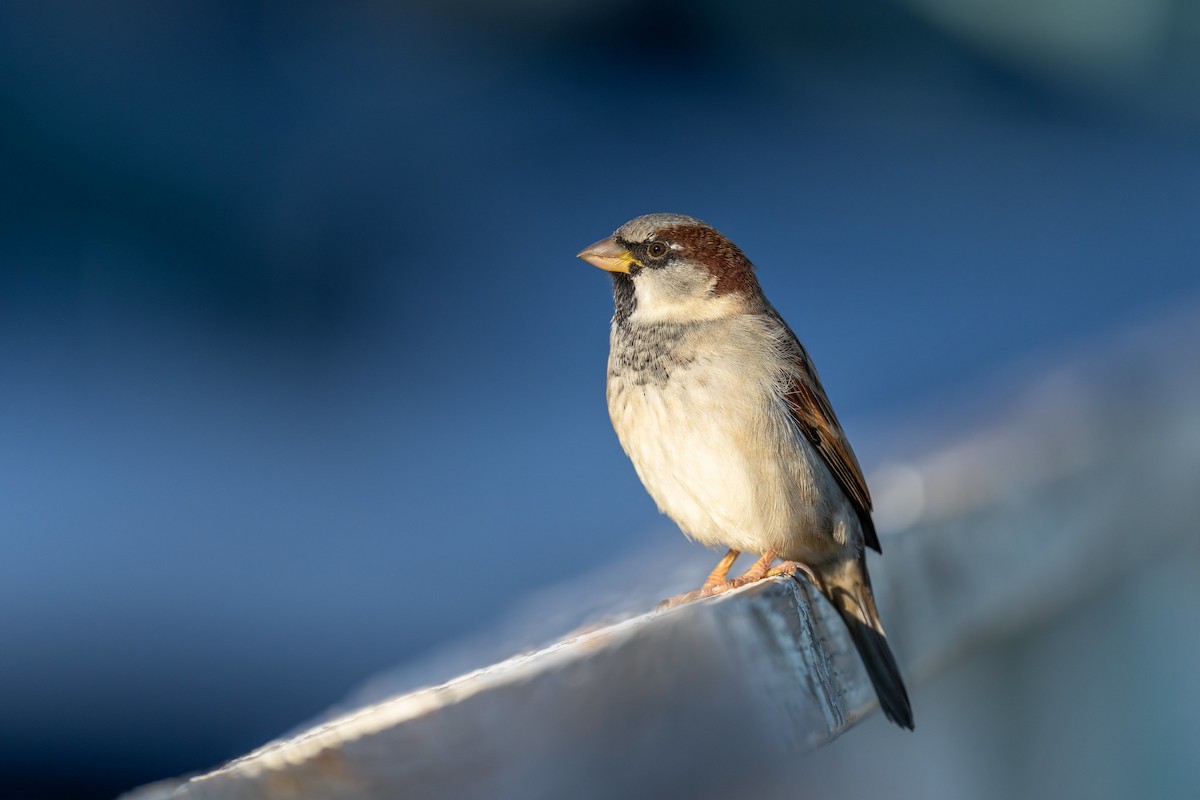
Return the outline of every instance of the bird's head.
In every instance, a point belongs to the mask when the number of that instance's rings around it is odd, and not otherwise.
[[[659,213],[642,216],[625,223],[611,236],[583,249],[577,257],[612,273],[618,318],[624,315],[633,321],[650,322],[691,322],[717,318],[760,308],[764,301],[751,263],[737,246],[706,223],[684,215]]]

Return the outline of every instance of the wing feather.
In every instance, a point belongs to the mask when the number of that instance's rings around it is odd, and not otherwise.
[[[773,308],[768,308],[768,313],[787,332],[787,352],[795,361],[784,395],[794,421],[820,455],[833,476],[852,503],[860,521],[865,545],[881,552],[879,539],[871,516],[872,500],[861,468],[829,401],[808,353],[787,324]]]

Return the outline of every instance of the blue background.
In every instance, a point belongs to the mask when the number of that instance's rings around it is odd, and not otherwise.
[[[371,674],[492,626],[531,593],[680,537],[660,520],[612,435],[602,397],[611,301],[607,277],[573,255],[639,213],[673,210],[707,219],[746,250],[772,300],[806,342],[866,468],[921,431],[905,423],[936,399],[1019,358],[1151,318],[1200,290],[1200,151],[1193,27],[1087,20],[1084,47],[954,25],[893,2],[813,3],[782,14],[765,5],[646,3],[357,4],[269,3],[153,4],[7,3],[0,7],[0,643],[0,795],[94,797],[231,758],[323,710]],[[464,575],[487,593],[463,591]]]

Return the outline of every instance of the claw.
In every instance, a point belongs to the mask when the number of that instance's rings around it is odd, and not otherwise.
[[[767,572],[766,577],[786,576],[794,578],[797,573],[803,574],[814,587],[818,585],[816,578],[813,572],[808,566],[798,562],[792,561],[784,561]]]

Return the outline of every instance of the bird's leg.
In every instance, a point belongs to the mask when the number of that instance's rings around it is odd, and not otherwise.
[[[738,587],[753,582],[760,580],[767,576],[770,565],[777,559],[777,554],[773,551],[768,551],[739,577],[727,582],[730,584],[725,590]]]
[[[740,554],[738,550],[730,549],[712,571],[704,583],[702,589],[707,589],[711,587],[723,584],[728,581],[728,573],[733,564]]]
[[[663,601],[658,605],[658,609],[662,610],[699,599],[713,596],[745,585],[762,579],[766,576],[771,565],[778,556],[774,551],[768,551],[745,572],[736,578],[711,585],[707,580],[701,589],[686,593]],[[732,565],[732,560],[728,553],[710,578],[720,570],[727,559]]]

